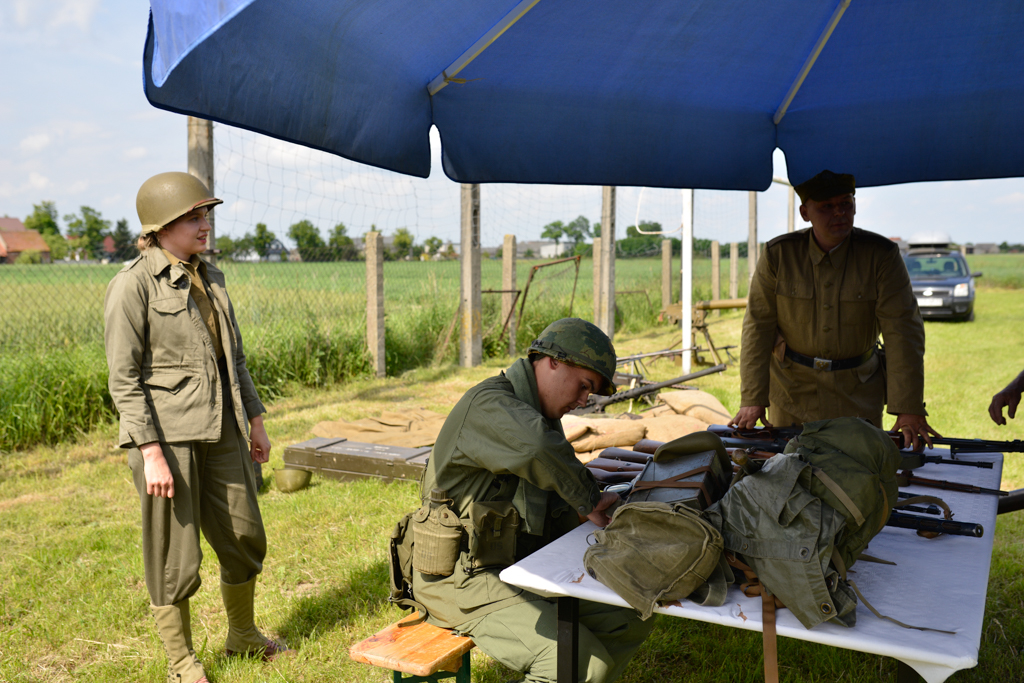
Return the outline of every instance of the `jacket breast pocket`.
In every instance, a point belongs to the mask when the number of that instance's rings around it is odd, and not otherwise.
[[[176,296],[150,301],[149,326],[149,345],[152,352],[154,365],[179,365],[195,348],[197,340],[195,329],[187,308],[187,297]]]
[[[785,280],[781,279],[777,282],[776,291],[777,317],[779,325],[787,344],[799,346],[799,340],[790,338],[796,328],[808,331],[814,327],[815,315],[815,300],[813,282],[798,280]]]

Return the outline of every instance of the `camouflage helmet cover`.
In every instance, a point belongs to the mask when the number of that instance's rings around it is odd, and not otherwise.
[[[563,318],[552,323],[540,333],[530,346],[529,353],[540,353],[596,372],[605,379],[604,385],[596,393],[603,395],[611,395],[615,392],[614,377],[617,357],[613,344],[607,335],[594,324],[579,318]]]
[[[200,207],[212,207],[222,203],[222,200],[215,198],[203,182],[194,176],[181,172],[166,172],[147,179],[140,188],[137,195],[137,211],[142,224],[141,235],[157,232],[182,216]]]

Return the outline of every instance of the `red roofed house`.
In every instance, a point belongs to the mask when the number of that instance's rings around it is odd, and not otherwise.
[[[20,220],[13,218],[0,218],[0,262],[14,263],[20,254],[26,251],[39,251],[43,263],[51,263],[50,248],[36,230],[28,230]]]
[[[17,231],[25,231],[26,228],[22,221],[16,218],[11,218],[6,216],[4,217],[0,217],[0,232]]]

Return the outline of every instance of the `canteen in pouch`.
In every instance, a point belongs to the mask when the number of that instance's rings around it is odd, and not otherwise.
[[[447,492],[439,489],[432,489],[429,503],[423,506],[414,513],[411,520],[415,542],[412,551],[412,564],[414,569],[423,574],[443,576],[449,576],[454,573],[455,566],[460,554],[463,531],[463,526],[458,514],[450,507],[452,501],[447,498]]]

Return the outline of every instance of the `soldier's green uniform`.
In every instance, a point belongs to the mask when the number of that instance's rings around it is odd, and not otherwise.
[[[842,416],[862,417],[881,428],[883,405],[888,404],[888,413],[924,415],[923,388],[924,328],[898,246],[883,236],[857,228],[829,254],[822,251],[808,228],[769,241],[751,283],[742,336],[741,375],[741,406],[769,406],[769,418],[777,427]],[[784,347],[808,357],[835,360],[859,358],[874,347],[880,332],[885,344],[887,373],[883,373],[877,354],[851,369],[827,371],[803,366],[780,353]]]
[[[504,503],[517,511],[519,524],[513,557],[493,566],[474,568],[474,558],[465,542],[451,576],[413,573],[413,593],[428,611],[431,622],[469,635],[484,652],[510,667],[527,673],[527,681],[556,681],[556,615],[554,602],[500,581],[499,571],[578,525],[580,516],[590,514],[601,495],[597,482],[577,458],[558,421],[541,415],[537,380],[530,360],[520,359],[499,376],[485,380],[465,394],[448,417],[440,433],[422,479],[421,492],[426,506],[433,488],[443,490],[465,526],[472,527],[474,505]],[[651,629],[631,610],[585,602],[581,604],[580,669],[587,682],[599,683],[615,680]],[[562,350],[557,343],[543,348],[553,358]]]

